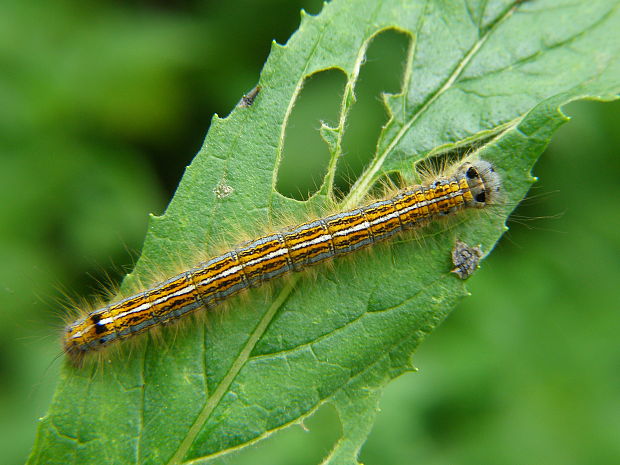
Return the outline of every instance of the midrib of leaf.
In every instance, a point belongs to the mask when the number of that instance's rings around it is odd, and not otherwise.
[[[242,350],[233,363],[230,369],[212,394],[208,398],[206,403],[177,450],[168,463],[170,465],[180,463],[211,414],[229,388],[233,381],[248,359],[254,347],[281,306],[286,300],[294,288],[300,276],[296,275],[285,286],[268,309],[259,322],[257,326],[248,339]]]
[[[296,274],[291,277],[280,291],[253,331],[229,370],[213,392],[207,399],[205,405],[183,439],[174,455],[169,460],[168,465],[175,465],[181,462],[205,424],[249,358],[254,348],[281,307],[295,288],[301,276]],[[361,203],[374,183],[384,161],[415,122],[443,93],[450,89],[463,70],[494,31],[507,19],[512,15],[518,2],[515,2],[496,20],[488,27],[486,31],[473,45],[446,80],[410,118],[401,128],[390,143],[380,154],[376,155],[357,181],[341,204],[343,210],[349,209]],[[333,195],[333,185],[338,159],[341,154],[345,123],[351,107],[348,103],[353,94],[368,45],[379,31],[377,31],[365,40],[360,49],[352,71],[348,77],[343,95],[338,127],[337,149],[332,152],[325,178],[329,194]],[[302,72],[288,105],[280,132],[276,166],[279,166],[283,150],[286,128],[296,100],[302,88],[309,62],[320,43],[324,33],[323,29],[306,61],[303,74]],[[403,94],[406,95],[414,59],[408,60],[403,82]],[[276,193],[275,186],[277,175],[277,168],[272,179],[272,195]],[[411,56],[415,57],[415,45],[412,45]],[[318,403],[313,412],[326,401]]]

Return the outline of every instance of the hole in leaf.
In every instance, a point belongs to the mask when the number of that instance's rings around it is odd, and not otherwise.
[[[318,190],[321,185],[326,172],[330,157],[329,149],[319,132],[322,121],[332,127],[337,124],[339,107],[346,80],[344,73],[336,68],[316,73],[306,78],[303,89],[298,97],[287,126],[282,157],[278,170],[276,186],[277,191],[290,198],[305,200]]]
[[[442,172],[447,167],[456,164],[468,156],[481,149],[502,133],[504,129],[500,128],[498,130],[484,133],[462,142],[457,143],[431,154],[424,159],[415,164],[415,170],[412,170],[408,167],[403,167],[401,172],[405,175],[411,173],[405,180],[407,185],[417,184],[430,174],[434,174]]]
[[[350,111],[343,140],[343,155],[339,161],[336,176],[336,191],[346,194],[353,183],[372,159],[375,153],[378,138],[382,128],[388,120],[388,115],[381,96],[382,93],[400,93],[407,57],[407,51],[409,46],[410,36],[404,33],[391,29],[380,33],[372,41],[367,50],[365,63],[361,69],[355,88],[356,101]]]
[[[324,404],[314,414],[304,421],[303,425],[293,425],[275,433],[269,437],[251,447],[245,448],[234,454],[234,460],[230,461],[236,465],[252,465],[259,464],[282,465],[312,465],[320,463],[330,451],[341,436],[341,426],[337,410],[330,404]]]

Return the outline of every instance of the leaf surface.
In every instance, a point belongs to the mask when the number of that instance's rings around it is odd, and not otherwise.
[[[422,240],[398,240],[393,244],[319,270],[316,277],[300,274],[276,284],[270,292],[255,290],[206,321],[178,331],[164,331],[162,338],[143,337],[138,345],[127,344],[107,362],[80,369],[66,366],[47,416],[41,421],[30,463],[62,464],[107,463],[217,463],[229,453],[307,417],[324,404],[332,403],[341,418],[342,434],[324,464],[354,464],[375,417],[382,388],[394,377],[413,369],[412,356],[417,346],[446,316],[466,291],[462,282],[450,274],[450,252],[457,238],[490,251],[504,231],[506,218],[532,185],[530,170],[556,129],[567,120],[560,112],[561,105],[578,98],[614,99],[620,91],[620,15],[617,1],[535,0],[521,3],[498,0],[426,1],[388,0],[338,0],[327,4],[316,18],[303,14],[300,27],[285,46],[275,44],[260,76],[261,91],[251,107],[238,106],[226,119],[215,116],[203,147],[189,167],[164,216],[152,218],[141,258],[124,283],[125,289],[149,281],[153,267],[171,275],[178,270],[178,262],[192,263],[197,248],[215,254],[214,244],[235,239],[234,230],[263,231],[284,215],[302,218],[329,204],[357,78],[368,45],[379,32],[393,28],[411,36],[401,93],[384,98],[391,118],[381,134],[374,158],[340,205],[342,209],[359,204],[382,175],[396,171],[409,176],[414,162],[464,146],[477,146],[481,157],[495,164],[503,180],[503,198],[486,213],[466,212],[461,221],[431,226]],[[305,203],[280,196],[275,185],[288,119],[306,77],[331,67],[341,69],[347,77],[338,127],[321,129],[332,156],[323,187]]]

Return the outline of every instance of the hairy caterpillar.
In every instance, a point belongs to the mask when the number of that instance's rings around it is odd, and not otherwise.
[[[63,337],[64,350],[72,362],[79,365],[85,355],[117,341],[125,339],[193,313],[200,308],[208,309],[245,289],[258,286],[265,282],[293,271],[300,271],[308,267],[387,239],[401,232],[417,228],[435,219],[466,208],[481,208],[493,202],[500,190],[500,179],[490,162],[479,160],[464,162],[452,170],[452,174],[440,175],[427,184],[406,188],[389,198],[302,224],[289,229],[264,236],[198,265],[150,288],[117,302],[112,302],[89,313],[66,327]]]

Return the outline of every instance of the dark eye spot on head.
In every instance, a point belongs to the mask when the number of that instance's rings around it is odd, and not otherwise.
[[[486,201],[486,192],[483,190],[475,196],[475,198],[476,202],[483,203]]]
[[[479,177],[478,171],[473,167],[469,167],[466,173],[467,178],[470,179],[474,179]]]

